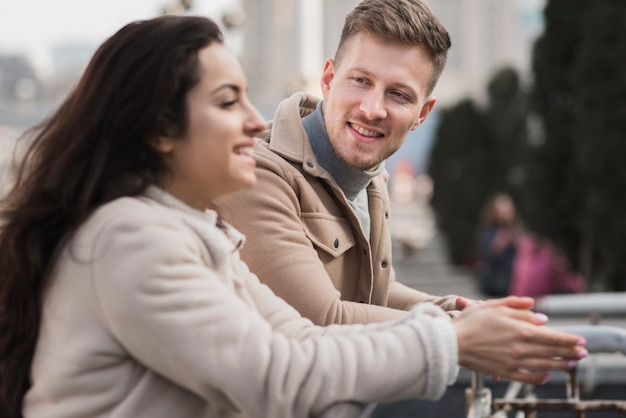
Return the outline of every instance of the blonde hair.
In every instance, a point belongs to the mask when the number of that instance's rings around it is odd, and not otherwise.
[[[447,52],[451,45],[451,41],[448,33],[444,26],[421,0],[364,0],[347,15],[335,56],[335,62],[339,64],[350,39],[362,32],[369,34],[381,40],[421,47],[427,52],[432,62],[432,72],[428,88],[428,93],[432,92],[445,66],[447,59]]]

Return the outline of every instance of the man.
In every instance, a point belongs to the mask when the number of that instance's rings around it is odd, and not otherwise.
[[[397,318],[417,303],[431,301],[448,311],[462,309],[470,302],[457,296],[435,297],[410,288],[396,281],[392,265],[390,219],[391,214],[387,187],[388,175],[384,166],[385,159],[399,149],[409,132],[419,127],[426,119],[436,102],[431,93],[444,67],[451,41],[445,28],[420,0],[365,0],[347,15],[335,58],[326,60],[321,81],[323,100],[301,93],[293,95],[279,105],[269,132],[256,146],[258,186],[220,201],[224,216],[248,237],[241,255],[258,277],[304,315],[319,325],[378,322]]]
[[[391,262],[390,211],[384,160],[399,148],[409,132],[422,124],[435,104],[431,93],[444,66],[450,41],[446,30],[419,0],[365,0],[348,15],[335,58],[326,62],[321,81],[323,100],[303,94],[295,94],[279,105],[270,129],[255,147],[257,185],[251,189],[233,194],[217,203],[220,214],[248,236],[241,255],[255,274],[307,318],[320,325],[377,322],[403,318],[414,305],[427,301],[434,302],[447,311],[461,310],[472,302],[456,296],[438,298],[406,287],[396,281]],[[457,364],[488,374],[532,384],[545,382],[551,369],[566,370],[586,354],[583,338],[558,332],[542,326],[548,318],[531,312],[532,299],[509,298],[488,301],[453,317],[456,340],[442,342],[440,350],[433,350],[423,370],[441,370],[441,350],[453,348],[450,356],[459,355]],[[403,407],[392,403],[377,409],[374,416],[387,416],[386,407]],[[445,378],[450,385],[456,377],[456,371]],[[416,309],[433,308],[424,303]],[[396,355],[387,351],[380,356]],[[416,339],[416,347],[424,344]]]

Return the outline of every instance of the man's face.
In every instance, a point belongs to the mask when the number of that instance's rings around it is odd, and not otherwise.
[[[409,131],[416,129],[426,118],[435,103],[435,97],[427,97],[427,88],[431,74],[431,60],[422,48],[381,41],[365,33],[360,33],[348,41],[339,62],[330,59],[326,62],[321,82],[324,100],[323,111],[326,128],[332,147],[339,158],[352,167],[364,170],[373,169],[401,147]]]

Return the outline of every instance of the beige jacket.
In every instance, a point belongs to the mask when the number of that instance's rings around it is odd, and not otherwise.
[[[277,109],[271,128],[271,135],[258,142],[255,150],[257,162],[257,184],[253,188],[232,194],[220,200],[219,205],[226,220],[247,236],[247,242],[242,251],[242,257],[254,273],[275,292],[316,324],[323,325],[338,323],[367,323],[399,318],[415,304],[426,301],[436,303],[448,311],[455,309],[456,295],[440,298],[410,288],[396,281],[392,263],[390,221],[391,213],[387,186],[388,176],[387,172],[373,179],[367,190],[371,223],[370,239],[364,236],[357,217],[342,191],[326,171],[319,166],[300,119],[314,111],[318,99],[298,92],[282,102]]]
[[[32,386],[24,401],[25,417],[68,418],[129,418],[270,417],[353,416],[367,403],[414,397],[438,398],[456,376],[457,349],[455,333],[448,317],[433,305],[426,304],[396,323],[321,328],[314,326],[257,280],[238,256],[237,248],[243,236],[218,220],[214,212],[199,213],[154,187],[143,198],[121,198],[102,207],[84,224],[60,254],[45,295],[41,330],[32,368]]]

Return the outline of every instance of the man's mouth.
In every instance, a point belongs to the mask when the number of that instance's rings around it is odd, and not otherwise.
[[[357,125],[351,122],[348,122],[349,126],[361,135],[369,137],[381,137],[385,136],[381,133],[371,130],[365,128],[359,125]]]

